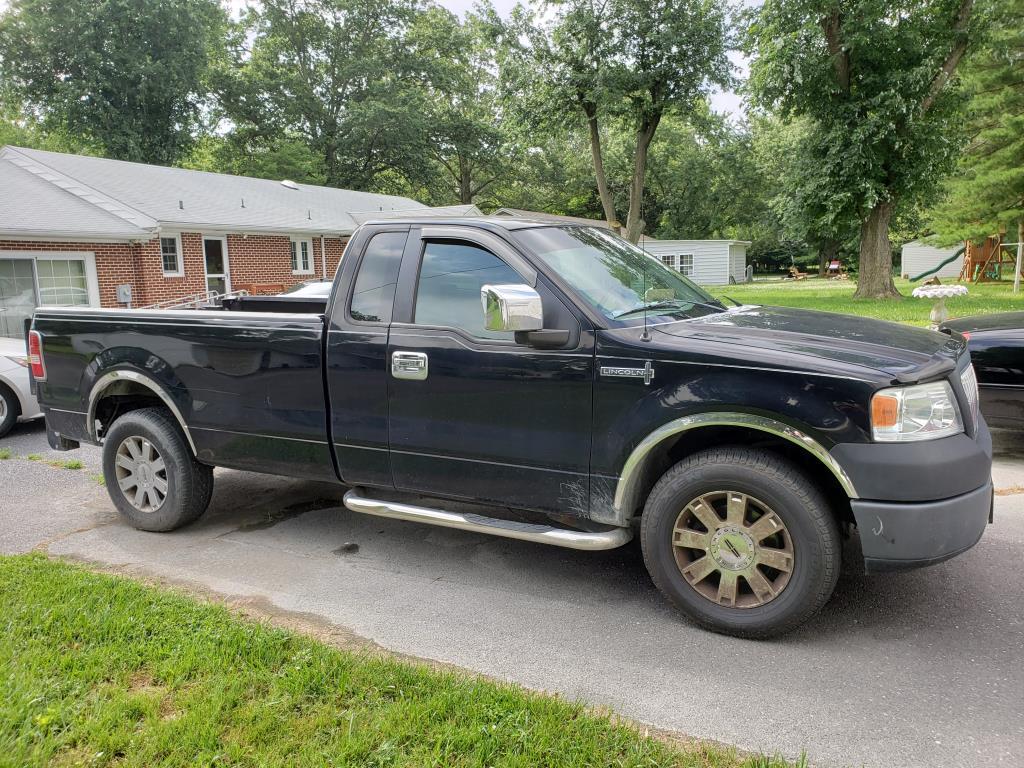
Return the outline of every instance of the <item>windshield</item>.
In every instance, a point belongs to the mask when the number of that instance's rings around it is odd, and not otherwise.
[[[685,277],[611,232],[597,227],[545,227],[517,230],[509,234],[536,254],[586,301],[608,319],[627,324],[643,321],[645,312],[650,320],[661,322],[693,317],[725,311],[723,305]]]

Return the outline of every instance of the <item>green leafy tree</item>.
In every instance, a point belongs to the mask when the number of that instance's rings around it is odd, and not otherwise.
[[[769,204],[775,179],[757,156],[756,136],[745,126],[735,126],[721,116],[708,114],[699,119],[698,128],[673,116],[663,120],[658,136],[652,146],[645,217],[657,224],[654,235],[663,238],[729,238],[746,239],[767,234],[778,226]]]
[[[947,186],[947,198],[932,214],[930,223],[940,241],[947,244],[966,239],[978,240],[1004,230],[1015,232],[1018,242],[1024,240],[1024,2],[1020,0],[1000,0],[993,15],[994,27],[985,47],[965,65],[964,79],[970,98],[968,113],[969,142],[959,164],[958,170]]]
[[[329,185],[374,189],[383,177],[396,170],[407,177],[425,173],[421,149],[426,110],[425,95],[415,82],[420,73],[406,46],[406,36],[421,7],[417,0],[266,0],[250,10],[236,29],[229,65],[219,72],[215,82],[221,107],[234,130],[236,140],[250,151],[266,151],[284,140],[300,139],[316,159],[317,167],[309,172]]]
[[[0,19],[0,76],[21,101],[23,107],[46,132],[72,137],[73,142],[95,147],[101,154],[120,159],[169,164],[183,155],[194,139],[207,90],[205,80],[212,51],[221,48],[226,15],[216,0],[14,0]]]
[[[970,43],[979,33],[982,22],[971,0],[850,0],[766,0],[749,27],[747,46],[752,58],[750,87],[758,105],[786,116],[807,119],[816,168],[813,209],[828,211],[827,217],[838,222],[850,217],[858,221],[860,231],[858,297],[899,297],[892,280],[892,253],[888,227],[897,205],[915,206],[934,195],[940,181],[954,163],[958,147],[954,123],[958,106],[955,72]]]
[[[607,221],[619,222],[614,197],[605,167],[603,127],[619,120],[633,138],[627,188],[626,236],[635,243],[644,229],[643,204],[649,151],[663,117],[670,114],[687,116],[700,106],[712,85],[730,82],[730,69],[726,56],[726,16],[722,5],[711,0],[566,0],[553,4],[554,18],[545,24],[539,14],[513,16],[513,23],[519,23],[520,35],[508,34],[513,52],[506,59],[520,75],[510,78],[515,99],[548,116],[543,119],[583,125],[587,129],[597,191]]]
[[[424,151],[437,165],[432,185],[437,187],[429,197],[440,203],[474,203],[501,178],[511,172],[515,148],[508,136],[504,113],[501,108],[493,41],[496,16],[491,5],[482,5],[477,14],[469,14],[463,22],[450,12],[439,7],[429,7],[418,15],[408,37],[409,49],[421,64],[420,86],[425,90],[426,105]]]
[[[826,141],[823,133],[814,129],[805,119],[787,123],[773,117],[761,117],[754,120],[757,145],[758,168],[763,178],[772,180],[772,187],[767,191],[768,203],[775,215],[784,237],[789,241],[799,241],[815,251],[818,274],[824,276],[831,261],[840,257],[844,244],[855,241],[858,225],[848,206],[839,204],[829,179],[821,173],[821,168],[835,148]]]

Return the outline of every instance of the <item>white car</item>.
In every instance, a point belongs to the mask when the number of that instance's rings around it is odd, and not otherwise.
[[[26,346],[24,340],[0,337],[0,437],[5,436],[17,422],[36,418],[42,415],[35,396],[30,392],[29,375]]]

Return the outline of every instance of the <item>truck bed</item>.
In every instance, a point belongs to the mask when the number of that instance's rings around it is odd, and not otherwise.
[[[166,392],[183,418],[198,458],[218,465],[316,479],[336,479],[327,438],[325,399],[322,372],[323,316],[314,313],[205,310],[133,310],[86,308],[40,308],[35,315],[35,328],[44,332],[48,380],[37,384],[51,414],[51,427],[68,438],[90,441],[90,394],[103,377],[117,376],[117,371],[134,370],[153,380]]]

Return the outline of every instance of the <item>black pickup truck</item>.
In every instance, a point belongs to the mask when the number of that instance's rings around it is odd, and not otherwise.
[[[821,608],[837,583],[842,537],[857,526],[868,572],[909,568],[945,560],[976,544],[992,514],[991,439],[979,411],[976,383],[963,337],[837,314],[755,306],[728,306],[605,229],[498,218],[451,220],[412,218],[365,224],[352,236],[327,304],[301,311],[267,312],[257,303],[212,310],[39,309],[30,332],[30,360],[52,447],[71,450],[81,442],[103,445],[106,484],[116,508],[137,528],[164,532],[199,518],[211,499],[214,465],[344,484],[348,510],[581,549],[617,548],[638,534],[651,578],[674,605],[707,628],[760,638],[791,630]]]

